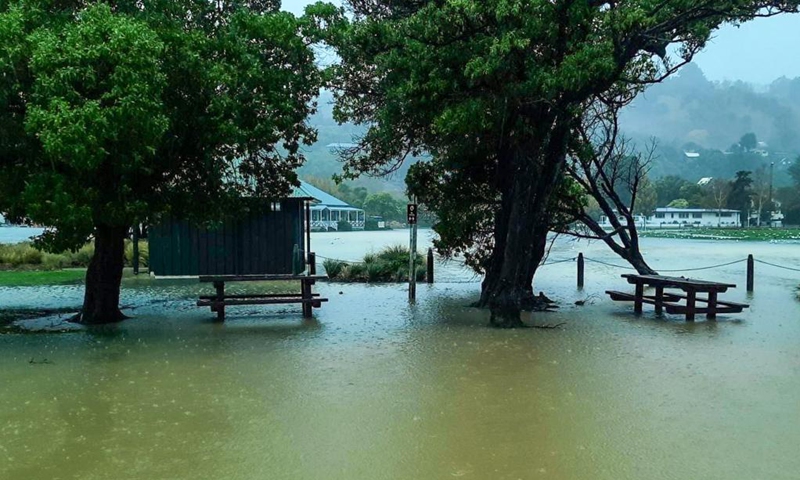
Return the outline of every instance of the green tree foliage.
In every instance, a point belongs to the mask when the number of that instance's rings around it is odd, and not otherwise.
[[[750,132],[745,134],[741,137],[739,141],[739,145],[746,151],[750,151],[756,148],[758,144],[757,138],[755,133]]]
[[[776,193],[776,198],[781,204],[781,210],[784,215],[784,223],[792,225],[800,225],[800,156],[789,167],[788,172],[793,182],[793,185],[779,189]]]
[[[520,326],[519,312],[526,299],[532,297],[532,280],[545,252],[551,209],[570,189],[563,176],[567,155],[588,147],[574,134],[590,105],[610,101],[629,102],[646,84],[657,82],[674,71],[676,64],[690,59],[703,47],[714,29],[723,22],[741,22],[758,15],[796,10],[796,3],[783,1],[696,0],[605,2],[470,0],[452,2],[376,0],[348,0],[352,17],[331,15],[330,43],[335,46],[342,62],[334,70],[338,119],[368,126],[368,130],[345,159],[345,173],[383,173],[399,166],[409,157],[429,153],[433,159],[409,171],[409,190],[439,216],[440,247],[449,252],[476,252],[476,266],[487,274],[480,303],[492,308],[492,323],[497,326]],[[677,51],[680,58],[672,58],[669,51]]]
[[[659,179],[655,182],[655,186],[657,197],[657,202],[659,206],[667,206],[674,200],[681,198],[681,189],[692,184],[687,180],[678,176],[670,175]]]
[[[0,169],[0,211],[12,219],[26,219],[50,227],[39,243],[51,250],[76,249],[94,237],[96,254],[88,269],[82,321],[94,324],[122,319],[118,306],[124,237],[133,223],[157,220],[161,214],[170,213],[204,221],[219,219],[227,212],[234,212],[241,195],[276,197],[285,194],[296,180],[294,170],[304,161],[299,146],[313,142],[316,133],[305,123],[321,81],[310,46],[319,30],[313,20],[278,11],[279,2],[209,2],[194,0],[119,1],[109,4],[74,1],[0,1]]]
[[[635,213],[640,215],[651,216],[655,211],[658,206],[657,199],[658,201],[657,191],[653,182],[646,178],[644,178],[637,194]]]
[[[728,208],[734,209],[740,211],[741,224],[744,227],[747,222],[747,213],[751,206],[753,192],[751,188],[753,181],[750,171],[740,171],[736,173],[736,178],[730,184],[730,191],[728,197]]]
[[[397,199],[387,192],[380,193],[369,195],[364,203],[364,208],[368,216],[378,215],[387,221],[405,221],[404,215],[406,203]]]
[[[670,202],[667,206],[667,207],[672,208],[681,208],[685,209],[690,207],[689,201],[685,199],[681,198],[679,198]]]

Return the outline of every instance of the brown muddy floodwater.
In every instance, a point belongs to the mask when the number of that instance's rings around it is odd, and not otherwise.
[[[442,283],[420,286],[417,304],[409,307],[404,286],[320,285],[319,290],[330,299],[311,321],[302,321],[296,308],[231,308],[225,325],[212,323],[208,310],[192,307],[195,285],[129,288],[123,294],[136,318],[115,326],[71,334],[0,335],[0,479],[517,479],[800,479],[800,303],[794,297],[800,274],[758,264],[755,294],[744,293],[744,263],[693,273],[695,277],[734,282],[741,285],[722,297],[752,304],[744,313],[688,325],[677,317],[634,316],[629,305],[610,302],[602,293],[606,288],[627,289],[619,276],[624,270],[588,262],[585,291],[576,291],[573,262],[544,267],[535,287],[562,302],[560,313],[533,315],[532,323],[566,323],[558,330],[497,331],[486,328],[487,313],[466,307],[480,289],[477,283],[448,283],[471,278],[452,264],[440,270]],[[644,250],[658,269],[701,267],[744,258],[749,253],[778,265],[800,267],[800,245],[646,240]],[[0,289],[0,308],[80,303],[79,287]],[[397,233],[382,237],[317,234],[317,252],[331,257],[349,247],[359,257],[351,239],[365,239],[361,251],[404,235]],[[551,256],[555,261],[584,251],[589,258],[620,263],[601,246],[558,241]],[[572,302],[589,297],[582,308]]]

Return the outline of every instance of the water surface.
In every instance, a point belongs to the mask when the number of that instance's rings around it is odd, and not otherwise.
[[[620,269],[588,261],[586,289],[576,290],[573,262],[543,267],[535,287],[561,302],[561,312],[525,318],[531,324],[566,324],[559,330],[498,331],[486,328],[487,313],[466,307],[480,290],[472,277],[451,264],[442,270],[441,283],[420,286],[416,304],[408,305],[404,286],[321,284],[318,290],[330,299],[311,321],[302,321],[297,307],[231,307],[226,324],[214,324],[209,310],[193,307],[197,284],[177,282],[131,285],[122,296],[137,318],[118,325],[65,335],[0,335],[0,479],[440,479],[796,479],[800,468],[800,303],[793,298],[799,274],[758,264],[755,294],[736,288],[722,297],[752,304],[748,311],[688,325],[678,317],[633,316],[630,305],[611,302],[601,293],[607,288],[626,289]],[[789,245],[645,239],[646,255],[658,269],[701,267],[743,258],[749,253],[778,265],[796,266],[798,247]],[[315,250],[348,259],[359,259],[365,251],[405,237],[400,231],[387,236],[331,234],[315,235]],[[53,306],[80,302],[80,287],[0,289],[0,308],[50,302]],[[550,258],[570,258],[583,250],[589,258],[620,264],[602,245],[558,241]],[[693,273],[697,277],[744,284],[744,263]]]

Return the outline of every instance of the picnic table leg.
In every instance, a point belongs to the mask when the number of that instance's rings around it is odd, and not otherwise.
[[[224,282],[220,281],[214,281],[213,284],[215,288],[216,292],[214,303],[212,305],[212,311],[216,311],[217,315],[217,320],[221,322],[225,320],[224,290]]]
[[[663,305],[663,300],[664,286],[657,286],[655,296],[655,313],[658,315],[662,314]]]
[[[312,318],[312,304],[310,301],[314,299],[311,293],[311,285],[309,279],[301,279],[301,296],[304,301],[302,304],[303,314],[303,318]]]
[[[692,288],[687,291],[687,300],[686,317],[686,321],[694,321],[695,317],[696,293]]]
[[[717,291],[711,291],[708,295],[708,311],[706,317],[708,319],[716,319],[717,295]]]
[[[643,297],[644,291],[644,287],[643,283],[637,283],[635,289],[634,310],[635,314],[642,314]]]

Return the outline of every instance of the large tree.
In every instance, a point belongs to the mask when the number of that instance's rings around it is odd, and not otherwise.
[[[718,25],[796,9],[797,2],[754,0],[634,0],[622,2],[561,0],[348,0],[351,15],[339,19],[330,37],[342,61],[336,68],[337,118],[369,126],[358,146],[345,153],[346,173],[381,173],[425,151],[435,159],[412,175],[411,191],[424,203],[442,202],[443,210],[432,209],[440,218],[441,245],[451,241],[451,250],[490,252],[488,256],[476,255],[478,268],[486,272],[481,302],[492,309],[491,324],[502,327],[520,326],[520,309],[531,292],[531,282],[543,257],[555,192],[562,190],[567,153],[586,110],[594,99],[611,91],[637,92],[646,84],[659,81],[697,53]]]
[[[299,147],[314,140],[315,132],[305,123],[321,81],[311,48],[318,25],[280,10],[278,1],[126,0],[106,4],[76,0],[0,1],[0,211],[13,219],[25,219],[49,227],[38,243],[49,250],[75,249],[93,238],[96,250],[87,272],[84,302],[80,320],[85,323],[105,323],[123,319],[119,306],[124,240],[131,226],[170,213],[206,222],[233,210],[242,194],[273,197],[287,193],[296,178],[293,170],[303,163]]]

